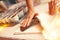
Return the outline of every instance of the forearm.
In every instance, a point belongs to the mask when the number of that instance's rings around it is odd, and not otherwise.
[[[34,11],[34,9],[33,0],[26,0],[27,8],[28,6],[28,11]]]

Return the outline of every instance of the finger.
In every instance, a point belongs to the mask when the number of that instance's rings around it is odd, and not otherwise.
[[[30,25],[32,18],[33,20],[33,14],[29,19],[27,25],[28,27]]]
[[[26,27],[28,20],[29,19],[25,19],[22,23],[21,25],[22,27]]]
[[[35,13],[34,17],[38,16],[38,13]]]

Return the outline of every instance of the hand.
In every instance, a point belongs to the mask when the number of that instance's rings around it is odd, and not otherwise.
[[[21,27],[25,27],[29,26],[31,21],[33,18],[33,17],[37,16],[37,13],[30,11],[32,12],[28,12],[28,14],[27,14],[25,19],[21,22]]]

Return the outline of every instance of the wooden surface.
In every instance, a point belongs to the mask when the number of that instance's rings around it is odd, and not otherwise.
[[[13,27],[9,27],[2,29],[2,32],[0,29],[0,37],[4,37],[0,39],[9,39],[14,38],[15,40],[15,38],[19,39],[32,40],[44,40],[44,38],[41,32],[40,26],[41,25],[37,24],[33,26],[32,26],[24,31],[25,32],[20,31],[20,25],[19,24]],[[5,38],[6,37],[8,38]]]

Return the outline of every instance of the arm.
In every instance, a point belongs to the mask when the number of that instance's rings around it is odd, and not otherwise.
[[[34,9],[33,0],[26,0],[27,8],[28,6],[28,11],[34,11]]]

